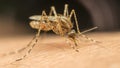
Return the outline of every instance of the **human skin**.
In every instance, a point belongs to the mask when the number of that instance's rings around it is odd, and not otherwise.
[[[27,50],[23,51],[24,52],[8,55],[10,54],[5,54],[3,53],[8,53],[12,51],[16,51],[21,48],[25,46],[29,42],[32,37],[33,36],[20,36],[12,37],[14,36],[8,37],[2,37],[2,39],[0,39],[1,43],[0,44],[0,68],[120,68],[120,41],[120,32],[112,32],[104,33],[97,32],[95,33],[91,33],[87,34],[87,36],[96,40],[100,41],[100,43],[92,43],[89,41],[81,40],[79,44],[79,52],[77,52],[69,46],[66,42],[65,38],[63,37],[53,36],[47,35],[43,37],[42,35],[37,44],[33,49],[31,53],[27,55],[28,56],[20,61],[14,62],[16,59],[21,57],[25,54]],[[12,61],[12,65],[11,63]]]

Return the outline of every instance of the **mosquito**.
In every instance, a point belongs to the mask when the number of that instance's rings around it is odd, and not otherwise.
[[[16,60],[17,61],[19,61],[23,59],[27,56],[28,53],[29,54],[38,41],[38,39],[40,35],[41,30],[44,31],[48,31],[52,30],[55,34],[65,37],[63,36],[67,36],[68,40],[72,41],[73,43],[74,41],[74,45],[72,45],[72,48],[75,49],[76,52],[80,52],[79,51],[77,47],[78,46],[77,42],[77,39],[75,39],[79,36],[83,37],[91,41],[96,42],[98,42],[92,39],[87,37],[88,36],[86,36],[82,34],[95,29],[98,27],[96,27],[83,31],[82,33],[79,28],[77,19],[76,14],[74,9],[72,9],[72,10],[69,14],[68,8],[68,4],[65,4],[64,10],[63,14],[61,14],[57,13],[54,6],[51,6],[51,9],[49,15],[47,15],[45,11],[44,12],[43,10],[41,15],[34,15],[29,17],[29,19],[33,20],[31,22],[30,20],[30,25],[33,29],[37,29],[37,33],[36,34],[27,46],[19,50],[19,52],[24,50],[29,47],[32,47],[28,50],[27,55],[26,53],[24,56]],[[73,29],[74,26],[73,25],[72,19],[73,21],[74,19],[76,27],[77,30]],[[72,18],[73,16],[73,19]]]

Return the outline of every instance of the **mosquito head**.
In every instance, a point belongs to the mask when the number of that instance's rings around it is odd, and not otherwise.
[[[71,30],[68,34],[69,37],[74,38],[76,36],[76,32],[73,28],[73,30]]]

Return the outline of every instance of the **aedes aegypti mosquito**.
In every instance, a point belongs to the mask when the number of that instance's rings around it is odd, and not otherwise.
[[[86,36],[82,34],[95,29],[98,27],[96,27],[83,31],[82,33],[79,28],[77,19],[76,14],[74,9],[73,8],[71,12],[70,13],[70,15],[68,9],[68,4],[65,4],[64,11],[64,13],[62,14],[58,14],[56,11],[54,6],[52,6],[50,12],[48,16],[45,11],[42,11],[42,15],[34,15],[29,17],[29,19],[33,20],[31,22],[30,20],[30,25],[33,29],[37,29],[38,30],[36,34],[31,41],[27,46],[17,51],[22,51],[29,47],[31,47],[28,51],[27,53],[29,54],[38,41],[38,39],[40,35],[41,30],[44,31],[48,31],[52,30],[55,34],[62,36],[67,36],[68,40],[72,41],[73,43],[74,41],[74,45],[72,45],[72,48],[76,50],[75,51],[79,52],[78,48],[76,47],[78,46],[76,37],[80,36],[85,38],[93,42],[98,42],[92,39],[87,37],[88,36]],[[76,32],[74,28],[73,30],[73,24],[72,19],[73,21],[72,17],[72,15],[75,21],[75,23],[74,23],[76,26],[77,31]],[[24,56],[19,59],[15,60],[17,61],[20,61],[21,60],[27,56],[27,54],[24,55]]]

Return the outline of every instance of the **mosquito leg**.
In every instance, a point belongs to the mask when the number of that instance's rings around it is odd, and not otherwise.
[[[100,42],[98,41],[97,41],[87,37],[88,36],[86,36],[82,34],[93,30],[97,28],[98,27],[93,27],[93,28],[86,30],[82,32],[81,31],[81,36],[93,42],[98,43]]]
[[[27,56],[27,54],[29,54],[32,50],[38,41],[38,38],[40,34],[41,29],[39,28],[37,33],[33,39],[28,45],[27,47],[31,45],[29,44],[32,44],[33,42],[33,44],[29,50],[26,52],[28,53],[24,55],[23,57],[16,60],[15,59],[15,63],[17,61],[19,61],[23,59]],[[43,18],[43,15],[47,15],[45,11],[42,11],[42,16]],[[21,51],[25,49],[25,48],[22,49],[18,51]],[[42,18],[40,19],[42,20]],[[39,27],[40,27],[40,26],[39,25]],[[35,40],[35,41],[34,42],[34,40]]]
[[[71,39],[66,39],[66,43],[72,48],[75,49],[73,45],[71,45],[70,40]]]
[[[77,47],[78,45],[76,39],[73,39],[74,45],[75,43],[75,45],[76,50],[75,48],[76,52],[80,52],[79,51]]]
[[[69,14],[68,9],[68,4],[65,4],[64,13],[63,15],[66,17],[68,17]]]
[[[23,51],[29,47],[30,47],[30,46],[33,42],[34,41],[36,36],[34,36],[32,40],[27,44],[28,45],[16,51],[13,51],[6,54],[4,55],[10,55],[22,52]]]
[[[31,47],[24,56],[14,61],[14,62],[19,61],[25,58],[31,51],[34,47],[38,41],[38,40],[40,33],[40,29],[39,29],[37,34],[36,35],[34,39],[36,41],[33,43],[34,42],[29,42],[34,44],[32,45]],[[11,62],[11,64],[12,64],[12,63]]]
[[[99,41],[93,40],[93,39],[86,36],[87,35],[79,34],[79,36],[80,36],[87,39],[88,40],[94,43],[99,43]]]
[[[34,43],[30,49],[28,51],[28,55],[34,47],[38,41],[38,40],[40,33],[41,30],[39,28],[37,35],[36,33],[36,38]]]
[[[14,61],[14,62],[19,61],[25,58],[32,50],[38,41],[38,36],[39,38],[40,32],[41,30],[39,28],[37,33],[29,43],[27,46],[22,48],[17,51],[20,52],[24,50],[29,47],[31,47],[24,56]],[[47,16],[46,12],[44,11],[42,11],[42,16]]]
[[[73,47],[71,44],[70,46],[77,52],[79,52],[78,47],[77,49],[78,43],[77,45],[77,40],[73,38],[67,38],[71,41],[74,42],[74,43]]]
[[[27,46],[22,48],[18,50],[18,53],[21,52],[30,46],[35,39],[36,37],[35,35],[32,40],[29,42]]]
[[[57,14],[54,6],[52,6],[50,11],[49,16],[52,16],[52,12],[56,18],[57,16]]]
[[[80,36],[81,36],[93,42],[98,42],[86,36],[81,33],[79,28],[77,19],[76,15],[75,10],[72,10],[70,14],[70,19],[72,16],[73,15],[74,15],[75,23],[76,21],[77,32],[79,35]],[[95,26],[95,28],[96,28],[96,27]]]
[[[42,13],[40,21],[44,20],[43,19],[43,16],[46,16],[47,18],[47,15],[45,11],[42,11]]]
[[[44,11],[42,11],[42,16],[47,16],[46,12]]]
[[[77,31],[80,35],[80,31],[77,18],[76,15],[75,10],[73,9],[70,14],[70,20],[71,18],[74,14],[74,17],[77,29]]]

